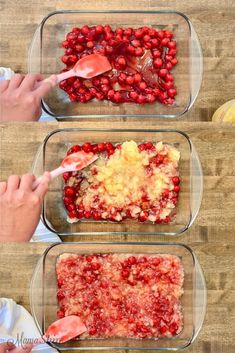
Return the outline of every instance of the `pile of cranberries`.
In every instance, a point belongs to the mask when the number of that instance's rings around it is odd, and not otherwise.
[[[126,337],[141,339],[147,338],[172,337],[176,335],[182,330],[183,322],[180,300],[182,294],[183,278],[183,267],[180,259],[172,255],[156,255],[146,256],[142,254],[98,254],[84,255],[66,254],[66,258],[59,258],[56,267],[58,288],[57,295],[59,307],[57,314],[59,318],[69,315],[78,315],[87,327],[87,332],[78,338],[93,338]]]
[[[176,175],[172,177],[170,183],[174,185],[172,190],[164,189],[160,198],[157,202],[153,203],[149,200],[147,195],[143,192],[141,200],[136,204],[125,205],[121,208],[113,207],[108,207],[97,199],[89,209],[84,207],[82,200],[78,205],[77,198],[82,196],[87,191],[80,187],[85,178],[82,171],[77,172],[67,172],[63,174],[63,177],[65,185],[63,191],[63,202],[68,215],[68,219],[73,222],[80,220],[91,219],[97,221],[102,220],[114,222],[118,222],[130,219],[140,222],[144,222],[149,221],[153,223],[159,223],[168,224],[174,217],[173,208],[177,205],[180,188],[180,178]],[[92,152],[99,155],[103,154],[107,159],[114,154],[116,149],[121,149],[123,145],[119,144],[114,145],[110,142],[102,142],[97,144],[93,144],[87,142],[82,145],[74,145],[68,150],[67,155],[77,152],[82,150],[87,153]],[[145,168],[147,175],[151,176],[153,173],[156,167],[166,166],[168,163],[168,157],[156,152],[156,154],[150,159],[150,163]],[[155,147],[152,141],[138,144],[139,151],[155,151]],[[170,202],[172,210],[170,214],[163,218],[160,215],[163,209],[167,207]],[[139,207],[139,212],[133,214],[132,211],[135,207]],[[95,165],[94,163],[92,166],[92,173],[97,173]],[[94,188],[98,187],[95,184]],[[73,180],[71,185],[71,179]]]
[[[146,26],[138,28],[120,28],[113,29],[108,25],[104,25],[91,26],[84,25],[81,29],[77,27],[67,34],[66,38],[62,43],[62,47],[65,48],[65,54],[60,58],[67,67],[61,71],[63,72],[72,68],[79,59],[92,53],[97,53],[107,56],[112,66],[112,70],[104,74],[98,76],[90,80],[74,77],[65,80],[60,83],[60,88],[67,92],[71,101],[76,102],[85,103],[93,99],[102,100],[108,100],[117,104],[127,102],[131,102],[139,104],[150,103],[157,101],[166,105],[173,105],[175,97],[177,93],[174,82],[174,78],[171,71],[178,62],[176,57],[177,51],[176,41],[173,38],[173,32],[168,30],[157,30],[151,27]]]

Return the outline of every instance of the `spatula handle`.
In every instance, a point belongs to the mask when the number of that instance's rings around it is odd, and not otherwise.
[[[50,172],[51,179],[53,179],[64,173],[66,171],[65,168],[64,168],[60,166],[61,167],[59,167],[54,170]],[[37,178],[34,182],[32,186],[32,189],[35,190],[39,185],[40,184],[43,177],[41,176]]]
[[[66,71],[64,72],[56,75],[57,83],[61,82],[63,80],[67,79],[76,75],[75,71],[72,69],[68,71]],[[45,80],[50,80],[50,79],[53,75],[48,78]]]

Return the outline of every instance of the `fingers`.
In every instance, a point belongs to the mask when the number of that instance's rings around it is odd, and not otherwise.
[[[39,86],[35,91],[35,95],[36,94],[38,98],[42,98],[48,94],[56,85],[57,84],[57,80],[56,75],[53,75],[48,78],[42,81]]]
[[[19,187],[20,181],[20,177],[16,175],[12,175],[8,178],[7,187],[7,191],[12,191],[10,192],[17,190]]]
[[[6,191],[7,187],[7,183],[5,182],[0,182],[0,196],[2,196]]]
[[[16,346],[12,343],[3,343],[1,344],[0,345],[0,353],[7,353],[7,352],[12,350],[16,348]]]
[[[11,79],[9,83],[9,89],[15,89],[19,88],[19,87],[24,79],[24,75],[19,74],[15,74]]]
[[[36,188],[34,192],[41,198],[44,198],[45,195],[48,190],[49,184],[51,180],[51,176],[49,172],[45,172],[43,175],[43,176],[40,183],[37,188]]]
[[[21,89],[25,89],[32,90],[35,88],[35,84],[39,81],[41,81],[43,78],[44,77],[40,74],[29,74],[27,75],[26,75],[21,85]]]
[[[2,80],[4,81],[0,81],[0,93],[2,93],[8,88],[10,80]]]
[[[20,188],[22,190],[32,191],[32,185],[35,179],[35,176],[32,174],[29,173],[25,174],[21,177]]]

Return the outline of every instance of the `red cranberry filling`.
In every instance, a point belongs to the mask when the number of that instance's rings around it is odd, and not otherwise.
[[[174,78],[170,72],[178,62],[176,57],[177,52],[176,43],[173,39],[173,32],[166,30],[157,30],[151,27],[131,28],[120,28],[112,29],[109,25],[103,26],[104,25],[90,26],[85,25],[80,28],[77,27],[67,34],[66,38],[62,43],[62,47],[65,48],[65,52],[61,59],[66,66],[62,71],[66,71],[72,68],[77,61],[81,58],[92,53],[97,53],[107,56],[112,66],[112,71],[98,76],[91,80],[74,77],[65,80],[60,83],[60,88],[67,92],[71,101],[77,101],[81,103],[85,103],[93,99],[102,100],[108,100],[117,104],[126,102],[130,102],[139,104],[159,102],[166,105],[170,105],[174,103],[174,99],[177,93],[174,83]]]
[[[78,338],[93,338],[124,337],[139,339],[157,339],[163,337],[173,337],[181,332],[183,325],[183,319],[180,300],[183,292],[184,271],[181,261],[177,256],[165,254],[158,255],[126,254],[98,254],[86,255],[64,254],[59,257],[56,267],[58,289],[57,296],[59,307],[57,313],[58,318],[70,315],[78,315],[89,330]]]
[[[67,155],[82,150],[88,153],[93,152],[100,156],[97,161],[81,171],[65,173],[63,175],[64,182],[63,199],[64,205],[68,213],[68,221],[72,223],[85,219],[91,219],[95,221],[102,221],[120,222],[129,219],[135,220],[139,222],[168,223],[175,218],[175,208],[178,202],[178,198],[180,190],[180,180],[178,172],[179,152],[172,146],[160,143],[154,144],[150,141],[137,145],[133,140],[122,144],[113,144],[109,142],[103,142],[96,144],[92,144],[88,141],[82,145],[75,145],[68,150]],[[124,163],[126,158],[132,158]],[[175,154],[178,156],[176,159],[173,158]],[[114,173],[118,166],[116,173]]]

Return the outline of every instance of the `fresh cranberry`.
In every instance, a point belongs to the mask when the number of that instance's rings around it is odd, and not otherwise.
[[[174,98],[177,93],[176,89],[172,88],[168,90],[168,96],[173,98],[173,96]]]
[[[103,33],[104,31],[104,29],[102,25],[97,25],[95,28],[96,33],[99,34]]]
[[[160,50],[156,49],[155,48],[152,52],[153,57],[156,58],[161,58],[162,54]]]
[[[159,38],[162,39],[164,38],[165,34],[163,30],[159,30],[161,31],[157,31],[159,32],[157,33]]]
[[[167,326],[163,325],[165,326],[161,326],[159,329],[160,332],[163,336],[167,331],[168,330]]]
[[[174,66],[178,64],[178,60],[175,58],[174,57],[171,61],[171,64]]]
[[[123,270],[121,273],[122,277],[125,279],[129,277],[129,271],[127,270]]]
[[[136,264],[137,262],[137,260],[135,256],[130,256],[127,260],[130,265]]]
[[[70,172],[66,172],[64,173],[63,174],[63,178],[65,181],[69,181],[67,180],[71,177],[71,173]]]
[[[74,211],[75,209],[76,211],[76,208],[74,204],[72,203],[70,204],[65,204],[66,209],[70,212]]]
[[[64,197],[63,199],[65,206],[68,205],[72,204],[73,203],[73,199],[70,197],[66,197],[68,196]]]
[[[170,41],[169,38],[166,37],[162,39],[160,43],[161,46],[167,46],[167,45],[169,42]]]
[[[58,310],[57,313],[57,317],[60,319],[65,317],[65,312],[62,310]]]
[[[134,34],[137,39],[138,39],[142,38],[143,34],[143,30],[142,29],[138,29],[136,30],[135,30]]]
[[[143,48],[139,47],[138,46],[135,50],[135,56],[140,57],[144,54]]]
[[[75,153],[81,151],[81,146],[77,145],[72,146],[69,150],[68,149],[67,155],[69,155],[73,153]]]
[[[84,213],[84,217],[88,219],[91,218],[91,211],[85,211]]]
[[[147,211],[142,211],[139,216],[138,219],[140,222],[145,222],[147,219],[149,215]]]
[[[72,211],[68,213],[68,217],[72,219],[74,218],[78,218],[78,215],[76,210],[72,210]]]
[[[171,49],[168,51],[168,55],[171,55],[173,57],[176,55],[177,51],[176,49]]]
[[[101,152],[105,151],[106,147],[106,144],[104,143],[98,143],[98,147],[97,145],[98,149],[98,151]]]
[[[129,85],[132,85],[134,82],[134,77],[132,76],[127,76],[125,81],[127,81],[125,82]]]
[[[80,53],[81,52],[85,49],[84,48],[81,44],[77,44],[75,48],[76,48],[76,51]]]
[[[142,90],[142,91],[146,89],[147,85],[146,82],[142,81],[141,81],[138,86],[139,86],[140,90]]]
[[[169,191],[170,193],[169,189],[165,189],[162,194],[163,198],[168,198],[169,196]]]
[[[175,49],[176,47],[176,42],[174,41],[169,41],[167,44],[168,48],[171,49]]]
[[[92,151],[92,147],[91,143],[87,142],[88,143],[84,143],[82,146],[82,150],[87,153],[91,152]]]
[[[158,73],[159,77],[163,78],[164,77],[167,75],[168,71],[169,70],[164,69],[160,69]]]
[[[58,301],[60,301],[65,298],[65,295],[63,291],[61,290],[60,289],[57,293],[57,297]]]
[[[164,160],[164,156],[163,156],[159,154],[157,156],[153,157],[151,161],[155,164],[157,165],[161,164]]]
[[[154,146],[152,142],[149,142],[145,143],[145,149],[150,150],[151,148],[152,150]]]
[[[137,102],[140,104],[142,104],[146,102],[146,98],[145,95],[141,94],[139,94],[139,96],[137,98]]]
[[[98,263],[93,263],[95,262],[91,263],[91,266],[93,270],[98,270],[100,268],[100,264]]]
[[[135,91],[131,91],[129,94],[129,96],[132,100],[136,101],[138,98],[138,93]]]
[[[171,63],[172,62],[167,62],[165,66],[167,67],[165,68],[169,71],[172,70],[173,66]]]
[[[96,220],[101,220],[101,215],[97,212],[94,211],[93,214],[93,219]]]
[[[174,192],[178,193],[180,190],[180,186],[179,185],[175,185],[173,191],[174,189]]]
[[[174,81],[174,79],[173,75],[169,74],[168,73],[165,77],[165,81],[167,82],[170,81]]]
[[[178,176],[174,176],[172,179],[173,184],[175,185],[179,185],[180,183],[180,178]]]
[[[126,67],[126,60],[124,56],[120,56],[117,58],[117,62],[119,66],[120,65],[122,68]]]
[[[76,196],[76,189],[74,187],[70,186],[65,186],[64,189],[64,195],[68,197],[71,197],[72,198]]]
[[[100,284],[100,287],[104,289],[108,288],[108,282],[104,280],[102,280]]]
[[[81,32],[83,35],[87,35],[89,32],[90,28],[86,25],[85,25],[81,28]]]
[[[91,327],[89,330],[89,334],[93,336],[97,334],[97,329],[95,327]]]
[[[156,58],[155,60],[154,58],[153,64],[155,68],[161,68],[163,63],[161,58]]]

